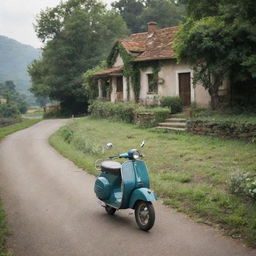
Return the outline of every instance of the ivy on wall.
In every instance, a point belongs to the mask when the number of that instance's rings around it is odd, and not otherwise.
[[[132,82],[135,95],[135,99],[137,103],[139,100],[139,96],[141,87],[140,82],[140,70],[148,67],[152,67],[153,75],[153,79],[155,83],[159,83],[158,82],[159,77],[158,74],[161,68],[162,62],[158,60],[141,62],[134,62],[135,58],[135,57],[130,54],[121,44],[120,42],[117,42],[113,48],[107,60],[108,66],[111,67],[113,66],[115,62],[118,55],[119,53],[124,63],[123,75],[128,79],[128,89],[129,87],[129,78],[131,78],[131,82]],[[130,95],[129,92],[128,95]]]

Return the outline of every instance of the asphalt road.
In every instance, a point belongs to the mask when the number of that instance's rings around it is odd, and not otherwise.
[[[256,255],[256,251],[245,247],[239,242],[223,236],[217,231],[212,228],[202,224],[195,223],[184,215],[164,206],[159,202],[155,203],[156,217],[156,223],[152,230],[147,233],[138,229],[135,222],[134,215],[130,215],[131,211],[127,210],[118,212],[115,216],[108,216],[103,208],[98,205],[93,190],[93,186],[95,178],[78,168],[70,161],[64,158],[48,145],[47,137],[67,121],[63,120],[47,120],[39,123],[27,129],[8,136],[5,140],[0,143],[0,191],[8,217],[9,226],[12,233],[8,240],[9,246],[16,256],[83,256],[100,255],[105,256],[148,255],[189,256],[247,256]]]

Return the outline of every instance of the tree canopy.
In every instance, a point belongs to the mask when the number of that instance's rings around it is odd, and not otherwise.
[[[72,113],[83,112],[86,110],[87,96],[86,91],[82,85],[82,74],[87,70],[93,67],[106,57],[113,43],[117,38],[125,36],[128,32],[126,25],[121,16],[107,9],[105,5],[97,1],[91,0],[69,0],[53,8],[48,8],[40,13],[37,18],[35,28],[38,37],[41,41],[46,43],[43,49],[42,58],[33,62],[29,67],[28,71],[32,79],[32,87],[31,91],[37,96],[48,96],[52,99],[60,101],[63,110],[72,111]]]
[[[194,83],[198,82],[202,82],[204,86],[209,92],[212,97],[212,107],[215,108],[218,106],[218,90],[224,79],[232,74],[232,80],[246,80],[256,78],[256,19],[252,10],[256,7],[256,3],[251,0],[242,1],[236,0],[208,1],[200,0],[196,1],[188,0],[182,0],[187,6],[189,16],[177,35],[177,39],[175,45],[178,60],[190,63],[194,68],[195,72],[194,79]]]
[[[16,90],[16,85],[12,82],[14,81],[6,81],[2,83],[0,83],[0,97],[6,100],[6,104],[8,105],[7,110],[11,106],[12,109],[17,109],[18,112],[24,114],[27,110],[28,105],[27,107],[26,99],[25,95],[23,95]],[[8,114],[4,113],[7,115],[4,117],[8,117]]]
[[[129,29],[134,33],[143,32],[147,30],[147,23],[151,21],[156,21],[160,28],[171,26],[175,26],[181,23],[185,14],[185,10],[183,4],[178,4],[173,0],[119,0],[112,3],[112,7],[114,11],[115,11],[121,15],[125,21]]]

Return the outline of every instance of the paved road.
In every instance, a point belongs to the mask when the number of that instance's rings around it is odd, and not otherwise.
[[[66,122],[62,120],[47,120],[39,123],[27,129],[8,136],[0,145],[0,190],[9,219],[10,228],[13,233],[10,237],[8,242],[16,256],[105,256],[148,255],[189,256],[249,256],[256,255],[256,251],[244,247],[239,243],[221,235],[210,227],[192,222],[189,218],[164,206],[159,202],[155,204],[157,218],[154,228],[148,233],[139,230],[135,224],[134,215],[129,215],[129,210],[120,212],[115,216],[108,216],[103,209],[97,204],[93,191],[93,185],[95,178],[78,168],[71,162],[60,155],[48,145],[46,138]]]

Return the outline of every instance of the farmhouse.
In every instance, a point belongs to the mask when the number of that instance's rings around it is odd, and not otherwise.
[[[178,27],[170,27],[162,29],[157,29],[157,24],[154,22],[148,22],[148,32],[133,34],[126,39],[118,40],[112,49],[108,58],[108,69],[98,72],[93,76],[98,80],[99,98],[104,98],[113,102],[121,101],[126,102],[128,101],[133,102],[137,101],[146,105],[154,104],[158,103],[160,98],[164,96],[179,96],[184,106],[189,106],[192,102],[196,102],[199,107],[208,107],[210,100],[210,96],[208,92],[203,86],[199,84],[194,87],[192,83],[193,71],[189,65],[184,63],[177,63],[173,46],[173,44]],[[221,87],[220,94],[226,94],[228,90],[228,83],[227,82]]]

